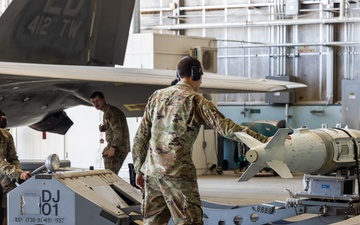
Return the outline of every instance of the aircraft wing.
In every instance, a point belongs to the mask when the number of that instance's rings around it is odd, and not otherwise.
[[[0,62],[0,107],[7,115],[9,119],[9,126],[13,127],[33,124],[34,129],[45,131],[55,132],[50,124],[63,119],[62,110],[79,105],[91,105],[89,97],[96,90],[102,91],[105,95],[108,102],[122,109],[127,116],[142,116],[144,107],[148,98],[155,90],[169,86],[176,76],[174,70],[140,69],[120,67],[82,66],[69,65],[39,64],[4,62]],[[298,83],[264,79],[257,79],[243,78],[207,73],[205,73],[201,88],[201,92],[212,93],[268,92],[281,91],[286,91],[298,88],[306,87],[306,85]]]
[[[142,69],[118,68],[113,65],[122,65],[124,60],[127,42],[134,6],[134,1],[128,0],[81,0],[77,1],[69,0],[13,0],[0,18],[0,110],[4,111],[8,117],[9,127],[29,125],[36,130],[65,134],[73,123],[67,116],[63,110],[78,105],[90,105],[89,98],[92,92],[98,90],[104,93],[108,102],[121,108],[127,116],[142,116],[144,107],[148,98],[156,89],[167,87],[175,77],[175,71]],[[306,86],[301,84],[271,80],[238,78],[205,73],[202,86],[203,91],[211,93],[227,93],[281,91]]]

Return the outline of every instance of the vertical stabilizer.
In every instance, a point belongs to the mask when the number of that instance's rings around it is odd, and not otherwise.
[[[0,20],[0,61],[59,64],[78,65],[106,65],[123,64],[129,30],[135,1],[127,0],[17,0],[13,0],[1,17]]]

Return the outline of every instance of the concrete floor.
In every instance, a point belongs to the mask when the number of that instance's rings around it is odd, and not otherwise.
[[[276,200],[284,201],[289,197],[289,193],[283,189],[288,189],[294,193],[303,191],[302,179],[304,175],[300,174],[294,174],[294,179],[283,179],[278,176],[260,177],[255,177],[246,182],[237,182],[239,175],[234,173],[233,171],[224,171],[224,175],[206,175],[197,177],[200,191],[201,199],[212,202],[217,203],[243,206],[244,205],[249,205],[272,202]],[[337,225],[360,225],[360,215],[347,220],[332,224]]]

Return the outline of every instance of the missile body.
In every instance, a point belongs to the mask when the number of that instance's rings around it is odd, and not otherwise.
[[[247,181],[265,167],[270,167],[283,178],[292,178],[291,172],[299,172],[307,174],[329,174],[339,169],[350,169],[356,166],[355,158],[359,156],[360,130],[335,128],[331,129],[320,129],[310,130],[306,128],[295,129],[293,134],[290,135],[291,139],[287,139],[288,133],[287,129],[279,129],[270,142],[264,144],[260,142],[243,132],[236,133],[240,140],[246,144],[250,149],[246,154],[246,158],[251,164],[249,168],[244,172],[238,181]]]

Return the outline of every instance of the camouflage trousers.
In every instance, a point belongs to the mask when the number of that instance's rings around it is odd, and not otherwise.
[[[115,155],[112,157],[107,157],[106,154],[104,154],[108,149],[108,147],[105,147],[102,154],[103,156],[104,161],[104,165],[105,169],[109,169],[110,170],[116,174],[118,174],[127,156],[128,152],[129,151],[122,151],[121,149],[117,149],[115,152]]]
[[[2,198],[2,202],[1,206],[2,208],[6,208],[7,206],[7,194],[16,187],[15,183],[13,182],[11,182],[10,178],[4,175],[1,175],[0,180],[1,185],[1,189],[2,193],[1,192]]]
[[[187,181],[175,181],[152,177],[147,176],[145,182],[145,188],[143,192],[143,201],[142,205],[143,221],[143,225],[167,225],[170,218],[172,217],[175,225],[203,225],[202,219],[203,215],[198,187],[196,180],[191,182]]]

